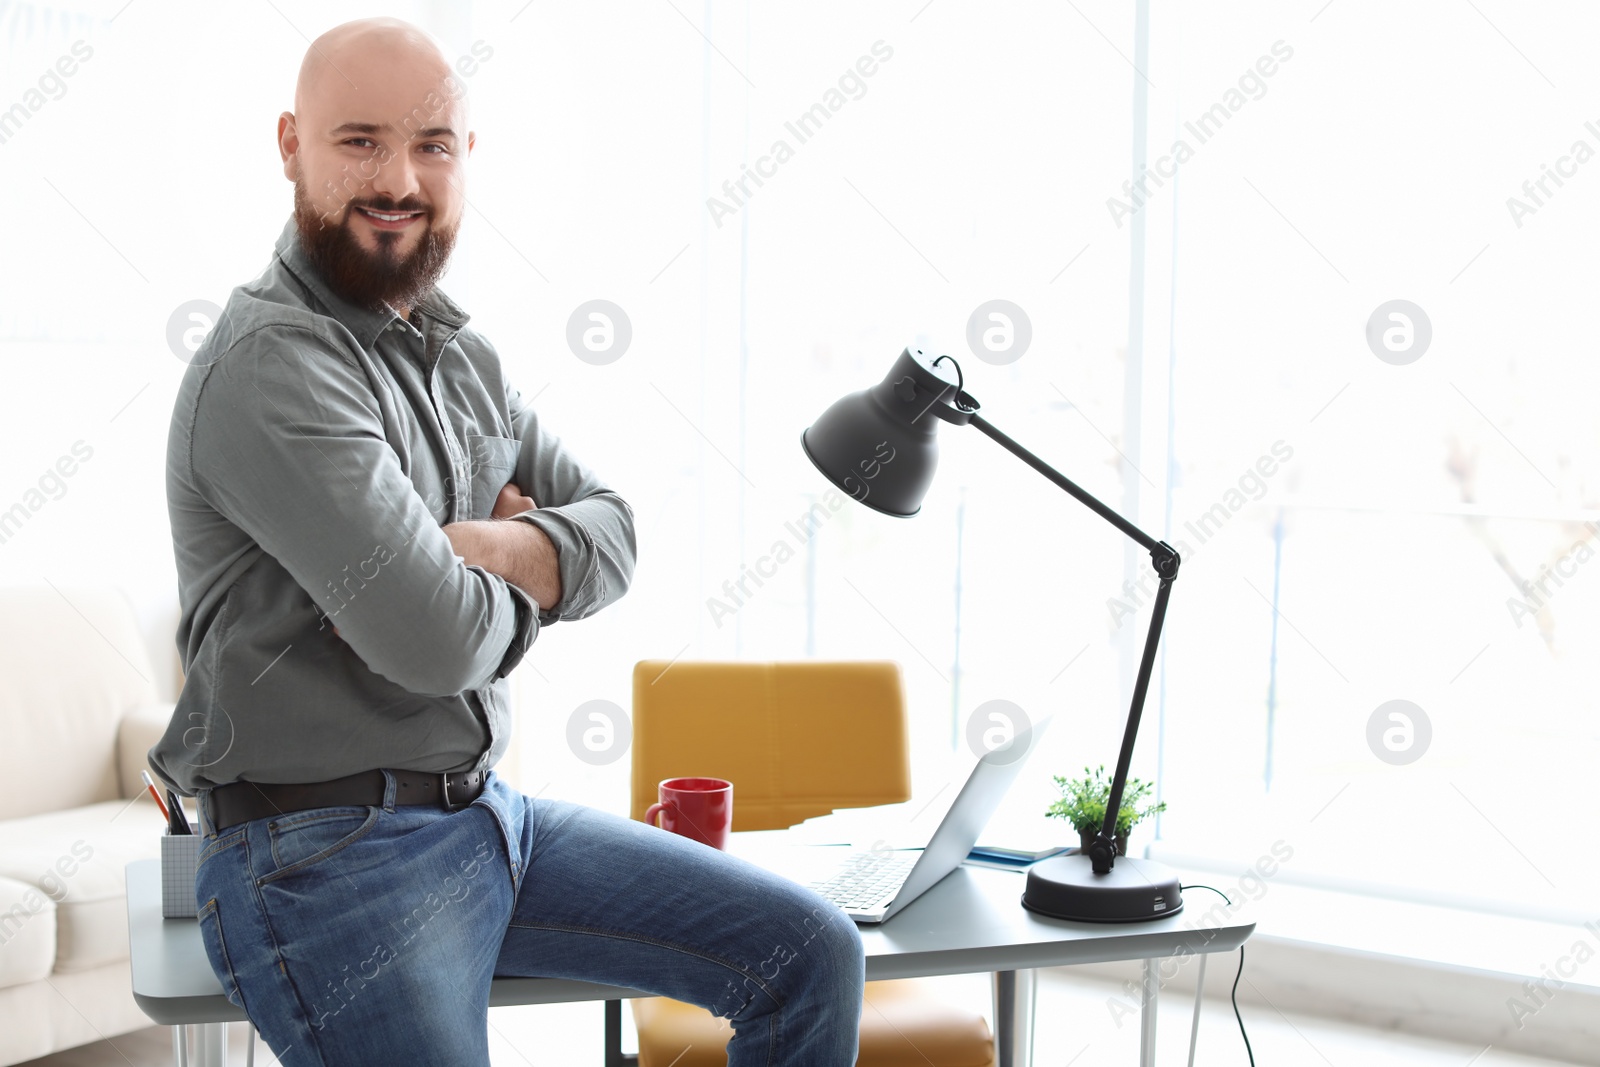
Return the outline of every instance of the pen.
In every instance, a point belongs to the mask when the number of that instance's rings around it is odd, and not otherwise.
[[[168,820],[170,833],[174,835],[192,835],[193,831],[189,824],[178,797],[172,790],[168,788],[167,795],[169,813]]]
[[[170,819],[168,811],[160,796],[153,779],[147,771],[141,770],[140,775],[148,791],[157,805],[164,819]]]

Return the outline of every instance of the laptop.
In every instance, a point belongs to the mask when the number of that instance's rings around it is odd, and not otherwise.
[[[958,867],[967,857],[1049,724],[1048,718],[1038,724],[1018,731],[1009,745],[993,750],[977,760],[947,811],[922,848],[872,849],[808,846],[803,851],[817,853],[815,867],[809,864],[798,880],[842,908],[858,924],[884,923]]]

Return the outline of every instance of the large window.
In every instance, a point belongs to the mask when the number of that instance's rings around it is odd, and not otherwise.
[[[933,780],[979,704],[1008,699],[1032,717],[1062,711],[1049,764],[1064,769],[1114,749],[1119,728],[1118,651],[1105,632],[1102,586],[1122,573],[1125,553],[1119,537],[974,430],[945,434],[940,473],[919,517],[906,521],[828,503],[831,489],[800,451],[800,431],[838,397],[878,382],[904,346],[922,341],[961,360],[970,386],[997,423],[1109,499],[1121,500],[1130,245],[1103,205],[1126,179],[1130,154],[1133,27],[1111,7],[978,10],[966,5],[818,10],[715,4],[675,14],[667,7],[621,26],[598,14],[543,21],[531,37],[614,35],[605,50],[552,49],[540,63],[495,68],[477,104],[484,123],[482,207],[506,233],[474,232],[472,293],[493,337],[539,336],[515,355],[559,426],[568,424],[638,506],[641,543],[640,579],[606,639],[555,627],[544,639],[563,654],[524,674],[526,767],[531,779],[621,808],[625,762],[593,768],[567,750],[567,715],[590,699],[628,703],[627,669],[636,658],[892,658],[902,663],[913,716],[918,779]],[[604,368],[581,363],[558,340],[574,307],[598,296],[624,307],[634,330],[628,353]],[[582,107],[529,107],[582,84]],[[638,95],[638,55],[658,64],[648,99]],[[995,345],[976,355],[965,339],[974,316]],[[1022,309],[996,320],[978,310],[998,299]]]
[[[1587,250],[1597,206],[1579,163],[1600,148],[1579,101],[1590,70],[1570,47],[1593,14],[1570,6],[1534,14],[1509,7],[1417,10],[1334,4],[1322,11],[1170,5],[1154,25],[1166,97],[1151,115],[1152,155],[1224,104],[1230,113],[1163,193],[1176,229],[1171,266],[1171,534],[1192,546],[1179,587],[1165,682],[1164,836],[1176,850],[1252,855],[1279,836],[1294,843],[1296,875],[1388,885],[1426,898],[1467,897],[1514,910],[1575,915],[1597,872],[1594,853],[1571,840],[1594,814],[1597,586],[1585,563],[1597,553],[1596,427],[1587,409],[1597,371],[1583,353],[1595,269]],[[1276,57],[1273,76],[1246,78],[1260,57]]]
[[[595,700],[628,707],[632,663],[643,658],[895,658],[905,667],[920,781],[932,781],[984,702],[1003,699],[1056,725],[1016,805],[1042,807],[1050,774],[1114,760],[1150,601],[1146,559],[1120,535],[976,431],[943,429],[941,470],[918,517],[895,521],[852,504],[837,509],[798,445],[801,430],[837,397],[876,382],[907,343],[953,354],[993,423],[1185,554],[1135,765],[1168,802],[1156,845],[1170,854],[1251,860],[1281,837],[1294,845],[1293,875],[1439,899],[1448,891],[1505,909],[1568,915],[1596,874],[1592,852],[1568,842],[1594,815],[1597,582],[1595,363],[1586,353],[1600,128],[1591,127],[1593,13],[1581,6],[1152,3],[1144,29],[1127,4],[532,4],[400,4],[468,62],[476,141],[462,241],[446,282],[550,424],[636,507],[641,559],[628,599],[586,623],[549,627],[519,674],[518,784],[621,811],[627,806],[626,749],[588,750],[571,716]],[[96,9],[0,4],[4,89],[0,187],[12,207],[0,275],[0,364],[12,403],[0,505],[7,509],[81,439],[94,457],[0,546],[0,581],[124,584],[142,606],[151,643],[166,656],[177,611],[162,480],[167,416],[184,366],[172,339],[174,315],[259,273],[291,205],[272,136],[309,38],[366,9],[324,2],[246,7],[112,3]],[[76,54],[74,74],[40,80]]]

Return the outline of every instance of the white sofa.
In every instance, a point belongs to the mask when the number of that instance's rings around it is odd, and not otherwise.
[[[130,605],[115,589],[43,588],[0,589],[0,1065],[8,1065],[150,1026],[131,996],[124,877],[128,861],[157,856],[164,823],[138,778],[148,751],[168,725],[173,705],[157,703],[153,668]]]

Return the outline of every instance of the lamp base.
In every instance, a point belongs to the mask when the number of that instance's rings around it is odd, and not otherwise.
[[[1117,923],[1152,921],[1179,913],[1183,907],[1179,876],[1167,866],[1153,861],[1118,856],[1112,870],[1105,874],[1094,874],[1089,856],[1078,854],[1049,858],[1030,867],[1022,903],[1028,910],[1052,917],[1086,922]]]

